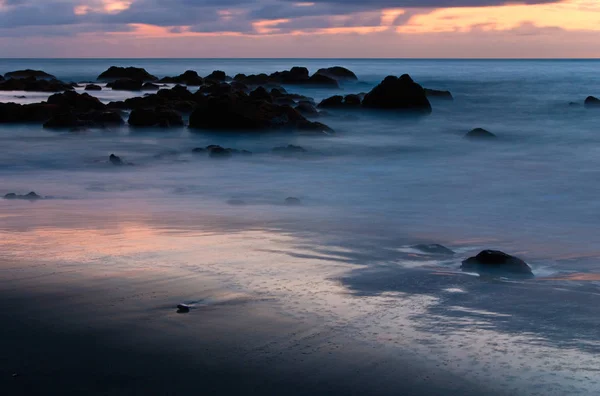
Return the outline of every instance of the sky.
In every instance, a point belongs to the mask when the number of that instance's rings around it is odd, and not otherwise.
[[[0,0],[0,57],[155,57],[212,58],[228,57],[395,58],[600,58],[600,0],[315,0],[304,1],[288,0]]]

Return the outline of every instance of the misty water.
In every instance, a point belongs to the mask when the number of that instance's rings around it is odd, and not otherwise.
[[[275,295],[289,312],[300,303],[305,314],[318,314],[359,329],[363,335],[382,345],[389,339],[446,362],[462,362],[455,369],[484,382],[488,377],[532,394],[594,394],[600,390],[597,373],[600,368],[600,270],[597,228],[600,220],[600,111],[582,106],[587,95],[600,96],[600,61],[518,60],[0,60],[0,73],[27,68],[41,69],[65,81],[92,81],[110,65],[139,66],[160,77],[177,75],[191,68],[203,76],[218,68],[229,74],[271,72],[305,65],[312,73],[321,67],[342,65],[356,72],[360,82],[343,84],[341,90],[286,87],[288,91],[313,97],[316,102],[335,94],[367,92],[386,76],[408,73],[424,87],[452,91],[454,101],[432,99],[433,114],[420,118],[406,118],[394,114],[331,110],[318,120],[332,127],[336,133],[324,136],[286,132],[244,133],[188,130],[183,128],[140,130],[124,127],[73,132],[44,130],[40,125],[0,126],[0,194],[36,192],[54,199],[34,202],[0,200],[0,233],[5,241],[2,254],[13,259],[50,254],[67,261],[64,232],[72,232],[77,245],[92,246],[97,235],[80,241],[85,230],[111,229],[103,238],[116,244],[130,237],[125,231],[132,224],[152,231],[152,238],[144,236],[145,248],[174,237],[200,244],[215,235],[249,235],[253,245],[219,243],[223,260],[204,268],[200,261],[193,268],[217,274],[237,292]],[[486,248],[500,249],[527,260],[536,276],[533,280],[489,279],[459,271],[461,260]],[[212,144],[252,151],[253,155],[217,160],[191,153],[191,149]],[[30,103],[47,99],[47,93],[0,92],[0,102]],[[143,255],[114,260],[110,251],[102,250],[102,265],[143,266]],[[429,254],[410,247],[420,243],[439,243],[457,252],[452,257]],[[163,259],[173,266],[188,266],[190,258],[175,260],[180,240],[170,250],[163,247],[153,260]],[[305,147],[307,154],[285,158],[271,153],[274,147],[291,144]],[[307,276],[318,295],[279,290]],[[499,136],[495,141],[469,141],[464,134],[479,126]],[[141,95],[109,89],[91,93],[105,102]],[[229,255],[249,256],[247,265],[228,270]],[[287,267],[272,262],[273,251],[294,259]],[[134,166],[114,167],[107,159],[112,152]],[[303,205],[290,207],[283,204],[287,197],[299,197]],[[37,233],[52,230],[63,238]],[[90,256],[82,248],[77,260]],[[352,306],[364,315],[357,319]],[[44,238],[44,250],[35,244]]]

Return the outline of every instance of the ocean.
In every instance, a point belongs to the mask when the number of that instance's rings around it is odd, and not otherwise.
[[[27,68],[44,70],[64,81],[90,82],[111,65],[142,67],[158,77],[178,75],[191,68],[203,76],[220,69],[229,75],[271,72],[304,65],[312,72],[322,67],[340,65],[355,71],[360,81],[343,84],[341,89],[286,87],[289,91],[313,97],[316,102],[336,94],[367,92],[388,75],[408,74],[423,87],[451,91],[454,101],[432,99],[433,114],[413,120],[390,114],[339,110],[318,119],[336,131],[326,137],[292,133],[238,133],[171,128],[140,131],[124,127],[76,132],[52,131],[34,125],[0,125],[0,194],[33,192],[54,198],[35,202],[0,200],[0,263],[0,288],[9,288],[42,273],[61,272],[69,281],[53,279],[51,284],[72,283],[71,272],[90,283],[98,273],[121,274],[187,271],[218,280],[227,296],[242,295],[254,301],[275,300],[280,312],[301,320],[317,317],[322,326],[333,326],[379,348],[405,348],[471,381],[515,394],[598,394],[600,390],[600,259],[597,234],[600,221],[600,111],[582,106],[587,95],[600,96],[600,60],[425,60],[391,59],[0,59],[0,73]],[[484,249],[499,249],[528,261],[536,277],[530,280],[484,277],[460,271],[460,261]],[[252,151],[253,156],[220,161],[194,155],[190,150],[212,144]],[[26,92],[0,92],[0,102],[30,103],[45,100],[50,94]],[[272,153],[274,147],[291,144],[305,147],[307,155],[285,159]],[[444,245],[457,253],[450,257],[427,254],[411,247],[422,243]],[[463,136],[478,126],[498,135],[495,141],[470,141]],[[106,102],[140,95],[108,89],[91,93]],[[111,167],[107,157],[114,153],[135,166]],[[299,197],[302,206],[284,206],[286,197]],[[204,295],[192,301],[222,301],[222,296]],[[31,263],[22,269],[16,262]]]

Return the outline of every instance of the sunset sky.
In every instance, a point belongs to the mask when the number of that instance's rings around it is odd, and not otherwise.
[[[524,0],[518,1],[488,0],[314,0],[307,2],[289,0],[0,0],[0,57],[327,57],[515,57],[600,57],[600,0]]]

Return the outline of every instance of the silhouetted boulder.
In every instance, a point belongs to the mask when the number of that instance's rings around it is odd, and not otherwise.
[[[352,94],[346,96],[336,95],[329,98],[323,100],[318,106],[320,108],[330,108],[328,109],[337,108],[355,108],[360,107],[361,103],[361,99],[359,95]]]
[[[42,123],[48,120],[56,113],[63,110],[59,106],[43,102],[41,103],[26,104],[6,103],[0,103],[0,123]]]
[[[18,200],[16,199],[25,200],[31,200],[31,201],[43,199],[43,197],[38,195],[34,192],[30,192],[30,193],[24,195],[20,195],[13,193],[6,194],[3,199],[14,200]]]
[[[319,114],[318,110],[314,107],[312,103],[304,101],[298,104],[295,108],[298,111],[302,114],[306,116],[315,116]]]
[[[190,86],[200,86],[204,84],[204,79],[198,75],[197,71],[188,70],[182,74],[178,76],[172,77],[165,77],[159,81],[165,83],[184,84]]]
[[[449,249],[442,245],[438,244],[420,244],[418,245],[412,246],[412,248],[416,249],[428,254],[445,255],[452,255],[456,253],[450,249]]]
[[[210,96],[194,110],[190,116],[190,128],[204,129],[257,130],[280,129],[288,129],[311,130],[317,132],[332,131],[322,124],[310,122],[296,110],[288,106],[280,106],[267,101],[255,100],[241,92],[223,95]]]
[[[289,197],[285,199],[284,204],[290,206],[297,206],[301,205],[301,200],[297,198],[293,197]]]
[[[336,79],[333,78],[326,75],[320,74],[313,74],[305,83],[305,84],[325,87],[332,88],[339,88],[339,85]]]
[[[269,92],[265,91],[267,90],[261,86],[260,86],[253,91],[249,94],[250,98],[256,100],[263,100],[268,102],[272,102],[272,98]]]
[[[158,107],[154,109],[148,109],[138,108],[131,111],[128,121],[129,125],[136,127],[164,127],[183,126],[184,124],[181,114],[171,109]]]
[[[14,79],[24,79],[28,78],[43,79],[56,79],[56,77],[52,75],[40,70],[35,70],[27,69],[25,70],[19,70],[6,73],[4,76],[7,79],[13,78]]]
[[[143,84],[141,88],[143,90],[149,90],[158,91],[160,88],[160,86],[156,84],[148,82],[147,82]]]
[[[268,78],[268,82],[274,82],[293,85],[299,84],[303,84],[307,82],[309,78],[309,72],[307,68],[303,67],[294,67],[288,71],[284,71],[272,73]]]
[[[142,90],[143,82],[142,80],[130,79],[119,79],[111,82],[107,83],[106,87],[113,89],[111,90],[134,91],[138,91]]]
[[[415,83],[409,75],[405,74],[398,78],[394,76],[388,76],[377,86],[366,95],[363,100],[362,106],[366,108],[379,109],[398,110],[407,111],[424,114],[430,114],[432,110],[431,105],[425,93],[425,91],[419,84]]]
[[[85,86],[85,90],[88,91],[101,91],[102,89],[102,87],[98,85],[94,84],[89,84]]]
[[[358,80],[356,74],[350,70],[346,68],[338,66],[333,67],[323,68],[318,70],[316,74],[321,74],[339,81],[343,81],[345,80],[350,81],[354,81]]]
[[[80,94],[74,91],[67,91],[63,93],[58,93],[50,96],[47,101],[48,104],[53,104],[62,107],[66,107],[82,112],[93,110],[101,110],[105,108],[105,105],[97,98],[86,93]]]
[[[59,92],[73,89],[72,85],[53,79],[37,79],[34,77],[28,77],[17,79],[13,78],[6,80],[0,82],[0,91],[20,91],[43,92]]]
[[[115,155],[116,154],[111,154],[109,157],[109,162],[113,165],[117,166],[121,166],[125,164],[120,157]]]
[[[207,80],[210,80],[219,82],[223,82],[227,80],[228,78],[225,72],[220,70],[216,70],[204,78]]]
[[[484,250],[474,257],[469,258],[463,261],[462,264],[461,269],[468,271],[472,271],[480,273],[509,273],[527,276],[533,276],[531,268],[522,260],[518,258],[499,251],[491,250]]]
[[[148,73],[145,69],[141,68],[131,67],[123,67],[111,66],[110,68],[98,76],[98,80],[118,80],[123,79],[136,80],[141,82],[150,81],[154,81],[158,80],[158,78]]]
[[[465,137],[469,139],[492,139],[496,138],[496,135],[482,128],[475,128],[466,134]]]
[[[453,97],[450,91],[438,90],[425,88],[425,92],[428,98],[433,98],[449,100],[453,100]]]
[[[600,108],[600,99],[597,98],[592,96],[588,96],[585,101],[584,104],[586,108]]]
[[[222,147],[218,146],[214,147],[211,147],[208,151],[209,153],[209,157],[214,158],[219,158],[221,159],[228,158],[232,157],[232,153],[231,149],[226,149]]]

